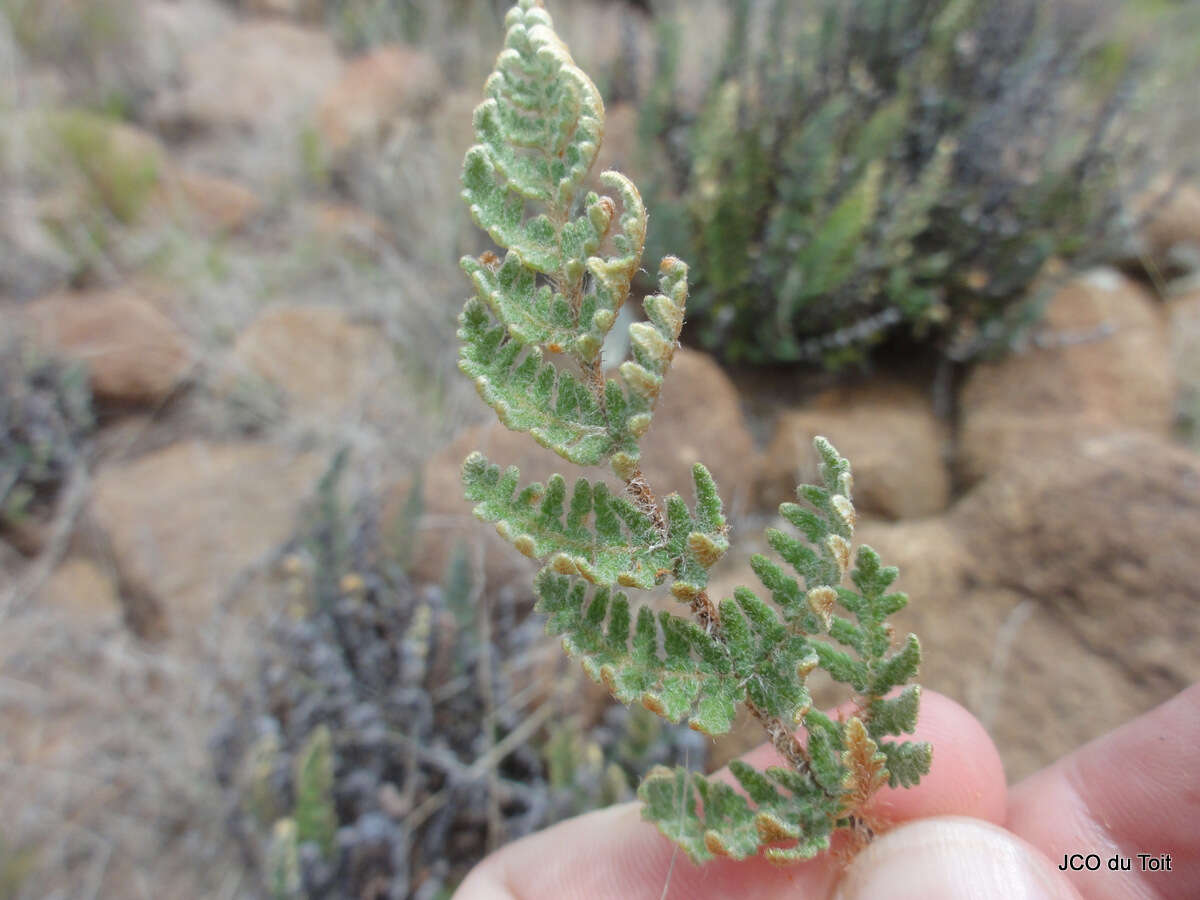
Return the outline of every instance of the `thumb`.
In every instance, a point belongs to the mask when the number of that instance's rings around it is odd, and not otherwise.
[[[984,900],[1079,900],[1080,895],[1044,855],[1012,833],[982,820],[959,817],[942,817],[921,820],[896,828],[876,840],[852,860],[835,895],[836,900],[938,900],[958,898]]]

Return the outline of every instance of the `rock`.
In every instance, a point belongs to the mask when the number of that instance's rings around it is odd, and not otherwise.
[[[951,517],[966,537],[976,578],[1026,593],[1077,617],[1081,631],[1098,646],[1111,642],[1119,622],[1121,634],[1136,633],[1140,639],[1128,650],[1137,654],[1152,646],[1154,634],[1183,638],[1200,626],[1193,586],[1200,577],[1200,559],[1193,550],[1200,545],[1200,460],[1193,454],[1146,435],[1116,432],[1102,439],[1085,439],[1053,456],[1019,461],[966,496]],[[1152,603],[1139,600],[1149,592],[1155,597]]]
[[[1130,671],[1123,656],[1094,648],[1069,619],[1018,593],[1000,590],[970,592],[962,605],[987,612],[997,625],[981,634],[990,639],[976,649],[948,643],[936,650],[942,671],[953,667],[950,655],[978,652],[980,661],[962,699],[987,727],[1001,751],[1009,781],[1013,783],[1148,711],[1177,692],[1151,671],[1143,679]]]
[[[910,607],[895,618],[898,633],[916,632],[921,639],[923,658],[918,679],[923,688],[937,691],[958,701],[982,721],[999,748],[1010,781],[1019,780],[1156,705],[1173,692],[1132,679],[1119,658],[1095,652],[1070,626],[1035,599],[1013,590],[985,586],[967,590],[955,597],[912,598]]]
[[[180,61],[178,76],[158,91],[147,113],[156,130],[181,142],[177,155],[181,165],[235,176],[258,190],[274,190],[303,173],[302,147],[318,101],[329,84],[337,80],[343,64],[330,36],[324,31],[278,20],[255,20],[239,23],[218,33],[210,40],[190,43]]]
[[[1172,183],[1161,180],[1147,192],[1140,205],[1148,207],[1148,218],[1137,240],[1137,249],[1155,268],[1155,274],[1200,271],[1200,186],[1186,182]],[[1138,259],[1139,263],[1146,263],[1146,259]]]
[[[706,355],[682,349],[676,353],[653,422],[641,445],[644,475],[660,498],[676,490],[693,503],[692,464],[700,460],[711,469],[728,511],[744,503],[754,468],[755,449],[745,426],[733,387],[718,366]],[[424,518],[416,545],[414,571],[420,579],[441,580],[456,542],[482,547],[482,561],[488,578],[503,583],[528,579],[536,567],[473,517],[471,504],[462,499],[461,462],[477,449],[498,465],[518,465],[523,483],[545,480],[556,471],[571,484],[579,477],[605,481],[618,492],[624,488],[607,466],[590,468],[574,466],[525,435],[491,424],[470,427],[430,458],[423,473]],[[401,482],[390,493],[382,517],[383,523],[396,522],[408,494],[409,482]]]
[[[417,49],[400,45],[389,45],[376,48],[347,66],[341,78],[326,91],[317,112],[317,125],[323,147],[336,165],[350,151],[356,149],[371,151],[383,143],[390,124],[399,117],[424,114],[433,105],[443,87],[443,80],[436,62],[430,55]]]
[[[311,494],[324,464],[316,453],[292,454],[277,447],[255,443],[219,444],[185,441],[124,464],[103,467],[95,476],[88,516],[109,547],[130,624],[140,634],[152,636],[165,632],[181,636],[210,619],[247,571],[264,560],[292,534],[304,502]]]
[[[372,258],[379,256],[383,248],[394,246],[391,230],[383,220],[354,205],[342,203],[319,203],[305,210],[306,223],[317,239],[331,245]]]
[[[944,509],[950,494],[949,474],[942,455],[946,429],[935,415],[928,395],[903,385],[881,382],[827,391],[802,408],[781,414],[760,470],[756,493],[760,507],[772,509],[782,502],[794,501],[796,484],[819,482],[818,461],[811,442],[816,435],[826,436],[853,465],[855,506],[860,515],[899,519],[926,516]]]
[[[233,354],[240,367],[284,390],[292,414],[303,419],[325,423],[356,421],[365,416],[383,424],[387,402],[396,394],[400,376],[390,342],[376,329],[354,322],[343,310],[325,305],[269,308],[238,337]]]
[[[239,232],[262,211],[263,204],[256,192],[235,180],[195,170],[179,169],[170,172],[156,194],[156,202],[186,224],[198,226],[205,232],[219,234]]]
[[[324,0],[242,0],[242,8],[251,15],[274,16],[314,23],[319,23],[322,19],[324,12]]]
[[[1140,429],[1158,435],[1168,434],[1173,417],[1174,387],[1162,310],[1142,288],[1112,270],[1102,269],[1072,281],[1054,296],[1045,313],[1045,343],[999,360],[977,364],[961,389],[957,461],[963,481],[969,486],[1017,456],[1035,456],[1071,442],[1077,433],[1100,434],[1109,428]]]
[[[758,454],[746,424],[736,389],[719,365],[707,354],[680,348],[675,353],[649,430],[641,443],[643,469],[650,483],[661,496],[677,491],[690,503],[693,499],[692,466],[701,461],[711,472],[719,487],[728,512],[743,509],[749,501],[758,460]]]
[[[972,561],[970,575],[974,582],[1012,591],[1036,602],[1039,615],[1073,637],[1081,656],[1068,656],[1069,647],[1041,661],[1055,671],[1083,664],[1084,657],[1098,657],[1110,664],[1113,673],[1106,684],[1094,685],[1092,702],[1075,713],[1072,735],[1088,738],[1098,712],[1122,683],[1125,697],[1136,687],[1139,708],[1147,709],[1200,678],[1200,658],[1193,652],[1200,635],[1196,585],[1200,580],[1200,458],[1146,434],[1130,432],[1083,439],[1048,456],[1017,461],[969,493],[953,511],[948,522],[960,533]]]
[[[27,304],[23,311],[33,324],[35,336],[56,353],[87,365],[91,387],[98,401],[116,406],[156,405],[165,400],[185,378],[193,362],[192,355],[182,333],[147,298],[129,289],[55,294]]]
[[[38,602],[62,612],[81,622],[116,620],[121,615],[121,603],[114,578],[95,561],[73,555],[60,564],[39,591],[37,597]]]
[[[251,132],[270,130],[281,123],[297,120],[311,111],[328,84],[337,79],[342,66],[330,37],[321,31],[278,21],[247,21],[220,32],[214,38],[193,48],[183,57],[182,86],[176,93],[166,93],[158,99],[153,117],[162,127],[189,130],[238,129]]]

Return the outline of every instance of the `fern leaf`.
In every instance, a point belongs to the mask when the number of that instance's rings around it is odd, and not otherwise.
[[[864,734],[856,749],[858,764],[865,767],[852,789],[859,792],[883,779],[906,784],[927,770],[926,744],[904,752],[882,738],[911,731],[915,726],[920,689],[912,686],[891,700],[884,697],[916,675],[920,660],[920,646],[915,636],[909,635],[900,649],[892,653],[892,635],[886,620],[908,602],[905,594],[888,590],[898,575],[896,568],[883,566],[878,554],[869,547],[860,547],[849,577],[856,591],[840,583],[847,572],[855,519],[851,495],[853,480],[848,462],[822,437],[813,442],[821,459],[821,485],[801,485],[796,491],[805,504],[782,504],[779,512],[800,532],[800,540],[773,528],[767,531],[768,543],[799,577],[799,581],[766,556],[754,555],[750,564],[780,610],[789,630],[802,636],[828,634],[834,643],[812,640],[809,645],[820,665],[832,678],[865,695]],[[867,773],[867,756],[879,763],[901,753],[902,772]],[[834,613],[838,607],[851,614],[853,620]],[[805,724],[812,730],[812,718],[805,712]],[[875,748],[867,754],[865,740]]]
[[[630,390],[630,394],[648,415],[657,400],[663,379],[671,363],[682,327],[687,295],[687,265],[672,257],[663,260],[660,270],[660,294],[649,297],[644,304],[650,322],[632,324],[630,330],[633,358],[622,365],[620,371]]]
[[[622,703],[638,702],[673,722],[687,716],[692,728],[713,735],[727,732],[732,725],[737,704],[744,694],[736,675],[736,663],[720,642],[692,622],[662,611],[656,616],[646,607],[639,609],[634,622],[627,596],[600,586],[589,598],[587,583],[543,569],[536,578],[537,610],[548,615],[547,631],[561,635],[567,653],[578,660],[591,678],[604,684]]]
[[[813,777],[775,766],[760,772],[742,761],[731,762],[730,770],[745,792],[744,796],[729,785],[679,768],[657,767],[646,776],[638,792],[643,804],[643,817],[656,825],[665,835],[682,847],[695,862],[704,862],[718,855],[740,860],[761,853],[772,862],[789,862],[810,858],[829,846],[833,824],[839,813],[839,800],[829,795]]]
[[[473,257],[465,257],[460,264],[475,286],[477,296],[486,302],[497,319],[506,323],[511,336],[522,343],[567,347],[573,341],[576,331],[575,318],[566,299],[547,285],[538,286],[535,272],[525,266],[516,254],[509,252],[502,264],[494,265]]]
[[[504,472],[477,452],[465,460],[462,475],[467,499],[476,502],[475,515],[483,521],[496,524],[497,532],[526,556],[545,561],[559,574],[577,575],[594,584],[649,589],[670,576],[675,583],[673,593],[682,599],[690,599],[707,585],[708,571],[728,548],[724,521],[711,477],[701,465],[694,474],[705,511],[696,517],[677,494],[667,498],[671,524],[667,540],[661,542],[651,519],[623,497],[613,495],[605,484],[578,479],[566,506],[566,484],[562,476],[554,475],[546,485],[534,483],[518,491],[519,472],[513,466]]]
[[[509,13],[506,47],[484,89],[489,98],[475,110],[475,130],[479,143],[468,152],[463,169],[464,196],[475,221],[510,252],[499,269],[467,256],[462,262],[478,293],[517,341],[570,353],[583,365],[594,365],[604,340],[628,294],[630,282],[640,263],[646,233],[646,212],[635,185],[617,172],[604,172],[599,182],[612,196],[588,193],[582,214],[571,218],[579,188],[592,167],[603,131],[604,109],[598,92],[553,31],[549,16],[539,7],[524,4]],[[527,218],[528,203],[544,204],[545,211]],[[538,284],[538,275],[549,277],[554,285]],[[586,273],[592,274],[591,286],[585,288]]]
[[[669,256],[660,265],[659,292],[644,300],[647,321],[630,326],[631,357],[618,367],[619,378],[605,378],[600,352],[640,264],[646,236],[646,212],[636,186],[615,171],[601,174],[601,192],[578,197],[603,131],[603,108],[594,86],[572,61],[537,0],[520,0],[507,16],[508,37],[474,120],[479,143],[468,152],[463,171],[464,195],[475,219],[507,253],[464,258],[462,264],[476,291],[460,315],[460,366],[503,422],[578,465],[608,464],[626,484],[630,499],[583,477],[570,488],[562,476],[522,486],[517,468],[501,469],[476,452],[463,463],[463,482],[476,514],[522,553],[544,563],[535,580],[538,610],[586,672],[622,700],[714,736],[731,729],[739,704],[748,706],[793,768],[757,771],[739,762],[730,767],[742,790],[681,771],[657,770],[642,785],[645,815],[698,861],[718,854],[739,859],[759,853],[778,863],[807,858],[828,845],[832,830],[848,824],[884,783],[912,785],[930,768],[930,748],[924,744],[887,740],[914,730],[920,689],[894,691],[916,674],[921,649],[914,636],[894,650],[887,618],[906,604],[905,595],[888,590],[897,574],[864,546],[851,563],[855,521],[850,466],[826,440],[817,439],[822,483],[802,486],[780,512],[798,534],[770,529],[767,542],[786,567],[762,554],[751,561],[773,604],[744,587],[716,603],[708,595],[709,572],[730,547],[718,488],[703,465],[693,467],[694,505],[675,494],[657,501],[639,466],[639,442],[648,429],[681,333],[688,296],[687,265]],[[800,298],[843,280],[880,198],[876,160],[852,167],[855,178],[799,258]],[[806,677],[819,666],[861,695],[853,717],[837,721],[812,708]],[[714,144],[700,180],[731,176],[747,199],[763,188],[754,171]],[[696,621],[632,605],[619,589],[663,586],[692,609]],[[895,131],[904,109],[882,109],[863,139],[867,157]],[[705,114],[735,126],[739,92],[734,84]],[[711,212],[714,228],[742,213],[727,203]],[[836,160],[827,155],[811,164],[827,178],[836,178]],[[808,744],[796,743],[790,730],[803,724]],[[837,120],[845,110],[831,103],[827,116]]]
[[[537,441],[577,464],[593,465],[611,457],[618,475],[636,470],[639,439],[645,434],[681,329],[687,297],[686,266],[670,257],[662,263],[661,292],[644,301],[649,322],[631,325],[632,358],[621,367],[621,385],[600,380],[600,350],[626,299],[644,250],[647,216],[640,194],[631,181],[615,171],[602,173],[599,184],[608,194],[588,193],[581,214],[572,216],[578,191],[593,163],[605,116],[599,94],[554,33],[548,15],[538,6],[522,2],[509,13],[506,46],[486,87],[488,97],[474,115],[478,144],[467,153],[463,171],[464,196],[474,218],[506,252],[502,262],[494,253],[461,260],[477,294],[460,319],[460,369],[475,381],[478,391],[508,427],[530,433]],[[585,381],[554,365],[553,356],[560,353],[574,358],[584,372]],[[544,208],[529,215],[530,204]]]
[[[513,430],[527,432],[540,444],[579,465],[597,465],[613,452],[616,442],[604,411],[584,385],[569,372],[562,372],[544,360],[542,352],[508,336],[504,325],[497,325],[482,302],[475,298],[468,301],[460,317],[460,370],[473,380],[480,395],[495,411],[503,423]]]
[[[607,587],[597,588],[589,600],[587,584],[553,572],[553,567],[542,570],[535,583],[539,598],[539,611],[551,614],[546,629],[563,636],[563,645],[593,678],[603,683],[624,703],[638,701],[673,722],[690,713],[690,726],[709,734],[725,733],[732,724],[737,704],[748,699],[765,713],[798,724],[812,704],[803,677],[817,665],[817,657],[805,638],[790,633],[769,608],[746,591],[720,605],[720,639],[685,619],[661,611],[657,620],[647,607],[638,611],[636,626],[630,635],[631,612],[624,594],[613,595]]]
[[[467,499],[476,502],[475,515],[483,521],[497,523],[497,531],[525,555],[541,560],[551,559],[551,566],[560,573],[578,575],[595,584],[650,588],[663,580],[659,572],[670,571],[672,561],[669,547],[652,548],[655,528],[649,518],[626,499],[611,494],[606,485],[579,479],[573,488],[568,516],[563,507],[566,490],[564,478],[555,474],[546,486],[534,483],[517,493],[518,472],[514,466],[502,474],[499,467],[491,464],[477,452],[464,461],[463,476]],[[595,526],[588,527],[588,518],[594,514]]]
[[[748,698],[766,714],[799,724],[811,703],[803,678],[818,662],[807,640],[788,631],[771,609],[746,592],[720,604],[720,640],[697,625],[663,611],[656,617],[646,607],[639,610],[631,638],[631,613],[625,594],[613,595],[607,587],[597,588],[589,600],[586,583],[556,573],[551,566],[539,573],[536,583],[540,610],[549,614],[548,631],[563,635],[564,645],[593,678],[604,683],[622,703],[637,701],[674,722],[691,712],[690,726],[710,734],[724,733],[731,726],[737,704]]]
[[[470,152],[479,160],[474,165],[494,173],[494,178],[471,179],[464,192],[468,205],[484,211],[493,204],[491,184],[504,194],[503,204],[513,202],[509,197],[541,201],[559,207],[569,207],[594,161],[602,137],[604,112],[602,100],[593,83],[574,63],[566,47],[553,31],[550,16],[540,7],[524,4],[509,11],[505,46],[484,89],[488,98],[475,112],[475,126],[480,145]],[[489,232],[493,224],[486,215],[478,215],[477,222]]]

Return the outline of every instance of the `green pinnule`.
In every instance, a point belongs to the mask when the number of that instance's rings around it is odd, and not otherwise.
[[[930,768],[930,745],[893,740],[916,726],[920,688],[904,685],[916,674],[921,648],[913,635],[895,650],[887,618],[905,605],[906,595],[888,590],[898,573],[866,546],[853,553],[854,514],[850,466],[825,439],[817,439],[823,482],[798,488],[798,501],[779,508],[796,533],[769,530],[768,543],[781,562],[757,555],[752,563],[770,602],[745,587],[718,601],[708,595],[709,571],[729,549],[729,530],[716,484],[703,464],[693,467],[694,503],[673,494],[659,502],[640,468],[639,439],[646,433],[682,327],[687,297],[687,266],[669,256],[660,265],[660,292],[643,301],[648,321],[630,326],[631,358],[618,367],[619,378],[607,378],[600,352],[640,263],[648,219],[636,186],[615,171],[598,176],[603,193],[582,191],[603,134],[604,112],[599,94],[553,31],[550,17],[535,0],[522,0],[506,15],[507,39],[474,118],[478,142],[465,157],[462,192],[477,223],[507,252],[462,260],[476,292],[460,316],[460,367],[504,423],[580,466],[608,465],[625,484],[625,497],[583,477],[569,488],[562,476],[522,487],[516,468],[502,469],[475,452],[463,464],[466,497],[515,549],[545,564],[535,579],[538,607],[571,656],[624,703],[638,702],[664,718],[715,736],[729,730],[740,705],[752,712],[788,765],[760,772],[740,762],[730,768],[746,793],[678,768],[652,770],[639,789],[645,816],[699,862],[715,854],[741,858],[760,853],[780,863],[808,857],[826,847],[835,828],[860,826],[870,797],[884,784],[911,786]],[[849,687],[856,699],[844,720],[814,710],[805,678],[818,667]],[[662,585],[689,610],[686,616],[631,603],[623,589],[650,590]]]

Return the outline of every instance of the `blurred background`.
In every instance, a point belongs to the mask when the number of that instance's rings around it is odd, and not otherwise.
[[[456,367],[455,319],[469,289],[456,261],[490,247],[460,202],[458,179],[482,85],[502,44],[505,3],[487,0],[0,0],[0,810],[0,898],[444,898],[486,851],[563,817],[631,797],[639,775],[656,762],[712,769],[762,740],[752,722],[715,741],[611,702],[568,663],[531,611],[530,566],[471,516],[458,482],[460,461],[474,448],[534,479],[573,468],[500,426]],[[633,176],[651,214],[646,272],[668,251],[692,264],[693,292],[683,344],[642,452],[657,492],[688,491],[693,460],[713,469],[732,517],[734,550],[715,573],[717,595],[756,583],[747,561],[797,482],[814,477],[811,437],[826,434],[854,464],[860,538],[896,566],[913,601],[896,626],[919,633],[926,653],[921,682],[962,702],[989,727],[1013,781],[1157,704],[1200,677],[1200,205],[1199,4],[1190,0],[804,0],[559,0],[548,5],[559,31],[606,98],[607,126],[600,163]]]

